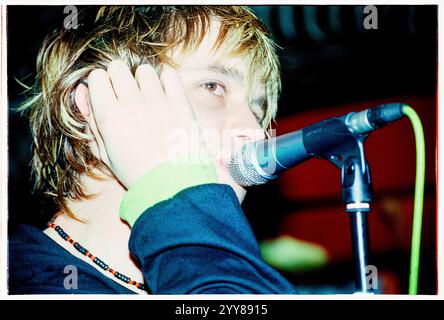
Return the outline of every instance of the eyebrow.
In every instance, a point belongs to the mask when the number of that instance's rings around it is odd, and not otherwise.
[[[239,82],[243,82],[245,78],[244,74],[233,68],[222,66],[224,65],[217,64],[213,64],[215,65],[210,65],[205,67],[199,68],[196,69],[200,70],[206,70],[225,76],[233,79]]]

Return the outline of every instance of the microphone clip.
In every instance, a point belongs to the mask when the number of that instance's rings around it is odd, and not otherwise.
[[[365,158],[364,147],[364,142],[368,135],[359,133],[359,134],[351,132],[345,122],[345,117],[335,117],[323,121],[303,129],[304,144],[307,151],[311,156],[324,159],[332,163],[341,170],[342,201],[347,205],[352,204],[356,205],[347,207],[347,213],[357,209],[360,211],[370,211],[363,206],[359,207],[359,203],[368,203],[373,201],[373,197],[369,167]]]

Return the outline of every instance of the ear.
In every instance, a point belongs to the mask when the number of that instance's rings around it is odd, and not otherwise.
[[[85,84],[81,83],[78,85],[75,90],[75,102],[77,107],[80,111],[84,118],[86,119],[89,117],[91,108],[90,104],[89,93],[88,87]]]

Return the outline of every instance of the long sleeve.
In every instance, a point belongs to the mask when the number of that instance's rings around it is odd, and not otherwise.
[[[233,294],[287,294],[296,293],[294,287],[277,272],[263,261],[258,244],[249,224],[244,215],[234,192],[230,186],[222,184],[204,184],[182,190],[173,197],[148,208],[137,220],[133,226],[129,244],[131,252],[140,262],[146,282],[152,293],[159,294],[218,294],[222,293]]]

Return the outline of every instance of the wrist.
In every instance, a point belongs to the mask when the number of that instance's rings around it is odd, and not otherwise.
[[[194,154],[192,155],[186,155],[174,160],[166,162],[149,171],[135,182],[128,190],[121,204],[120,211],[120,217],[129,223],[131,227],[142,213],[158,203],[169,199],[179,192],[183,190],[194,186],[211,183],[218,183],[218,177],[214,161],[206,154]]]

